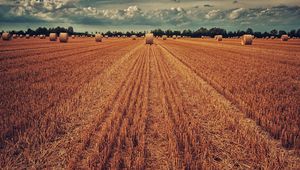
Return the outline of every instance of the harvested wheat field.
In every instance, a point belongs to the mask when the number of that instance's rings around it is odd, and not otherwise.
[[[153,44],[146,44],[144,39],[138,38],[134,41],[130,38],[104,38],[102,43],[98,43],[92,38],[76,38],[64,43],[36,38],[0,41],[0,169],[175,169],[300,169],[300,39],[294,39],[284,42],[279,39],[270,40],[254,39],[252,45],[242,47],[240,39],[223,39],[219,43],[214,39],[187,38],[181,39],[154,39]]]

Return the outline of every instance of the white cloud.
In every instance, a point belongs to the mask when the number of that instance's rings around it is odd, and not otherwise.
[[[208,12],[205,16],[206,19],[214,19],[222,17],[221,15],[221,11],[219,9],[217,10],[212,10]]]
[[[239,8],[234,10],[229,14],[229,19],[234,20],[239,18],[246,10],[243,8]]]

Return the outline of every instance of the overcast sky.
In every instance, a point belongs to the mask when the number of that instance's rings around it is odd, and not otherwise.
[[[219,27],[231,30],[245,29],[250,27],[257,31],[268,31],[274,28],[286,30],[296,29],[300,28],[300,0],[201,0],[0,0],[0,30],[24,29],[31,28],[35,29],[40,26],[52,27],[61,26],[73,26],[76,31],[88,31],[93,32],[97,31],[118,30],[122,31],[131,30],[148,30],[157,28],[168,29],[168,28],[177,30],[190,29],[194,30],[200,27]]]

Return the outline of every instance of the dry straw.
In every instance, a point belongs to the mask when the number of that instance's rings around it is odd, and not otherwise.
[[[163,35],[162,38],[163,40],[167,40],[167,35]]]
[[[149,45],[153,44],[154,38],[153,34],[151,33],[147,33],[146,36],[146,44],[151,44]]]
[[[11,36],[8,32],[4,32],[2,35],[2,40],[7,41],[11,40],[12,38]]]
[[[254,36],[250,35],[246,34],[247,35],[242,36],[241,40],[241,44],[244,45],[252,45],[253,37]]]
[[[49,37],[50,41],[57,41],[57,34],[55,33],[50,33]]]
[[[287,35],[282,35],[281,38],[282,41],[288,41],[289,40],[289,36]]]
[[[96,34],[95,37],[95,41],[98,42],[102,42],[102,38],[103,38],[102,34]]]
[[[68,41],[68,33],[60,33],[59,38],[60,42],[65,43],[69,42]]]

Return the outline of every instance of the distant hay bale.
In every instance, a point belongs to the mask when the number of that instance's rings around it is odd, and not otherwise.
[[[218,41],[222,41],[223,36],[221,35],[215,35],[215,39]]]
[[[75,35],[70,36],[73,38],[71,39],[75,39]]]
[[[177,39],[181,39],[182,37],[181,36],[177,36]]]
[[[13,33],[12,38],[17,38],[17,36],[18,35],[14,34]]]
[[[136,40],[137,36],[135,35],[133,35],[131,36],[132,40]]]
[[[103,38],[102,34],[96,34],[95,37],[95,41],[98,42],[102,42],[102,38]]]
[[[275,39],[275,36],[272,36],[269,38],[274,39]]]
[[[36,35],[33,35],[33,38],[36,38]]]
[[[57,34],[55,33],[50,33],[49,37],[50,41],[57,41]]]
[[[162,38],[163,40],[167,40],[167,35],[163,35]]]
[[[282,41],[288,41],[289,40],[289,36],[287,35],[282,35],[281,38]]]
[[[154,38],[153,34],[151,33],[147,33],[146,36],[146,44],[151,44],[149,45],[153,44]]]
[[[8,32],[4,32],[2,35],[2,40],[6,41],[10,41],[12,38],[12,37]]]
[[[242,36],[241,40],[241,44],[244,45],[252,45],[253,37],[252,35],[247,34],[243,36]]]
[[[105,38],[108,39],[109,38],[108,35],[105,35]]]
[[[178,37],[175,35],[173,35],[172,38],[175,39]]]
[[[30,37],[30,35],[28,34],[26,34],[26,39],[29,39]]]
[[[60,33],[59,38],[60,42],[63,43],[67,43],[68,41],[68,33]]]
[[[23,38],[23,35],[19,35],[20,38]]]
[[[39,35],[40,39],[45,39],[47,37],[44,35],[40,35],[40,37]]]

